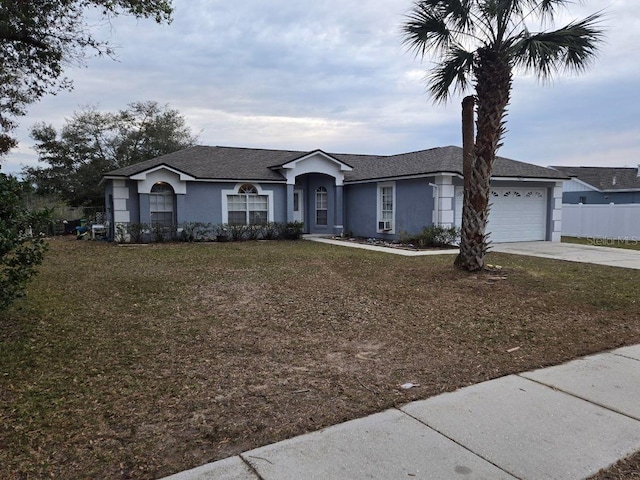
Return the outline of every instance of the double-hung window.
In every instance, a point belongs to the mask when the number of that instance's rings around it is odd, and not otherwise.
[[[378,232],[389,233],[393,233],[395,226],[395,184],[392,182],[378,184],[378,202],[377,214],[378,226]]]
[[[174,211],[175,197],[173,188],[168,183],[159,182],[152,186],[149,197],[151,226],[154,227],[171,227],[175,225],[175,218]]]
[[[326,187],[321,186],[316,189],[316,225],[324,226],[328,225],[328,193]]]
[[[267,223],[268,215],[268,206],[269,204],[267,195],[259,195],[255,186],[248,184],[244,184],[240,186],[237,194],[227,195],[228,223],[231,224],[249,225],[256,224],[263,224]]]

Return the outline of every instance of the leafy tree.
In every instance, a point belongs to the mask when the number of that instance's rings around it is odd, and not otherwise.
[[[29,213],[21,203],[22,187],[15,177],[0,174],[0,312],[6,309],[16,297],[23,295],[27,282],[36,272],[37,266],[41,264],[47,246],[43,238],[30,232],[31,225],[38,221],[37,214]]]
[[[45,94],[71,88],[71,82],[63,76],[64,67],[71,63],[82,63],[88,50],[101,55],[113,56],[113,49],[108,43],[97,40],[92,34],[85,15],[89,13],[108,19],[121,14],[132,15],[138,18],[151,18],[160,23],[169,21],[172,12],[171,0],[1,0],[0,5],[0,155],[6,154],[17,142],[10,134],[16,125],[16,117],[24,115],[26,106],[38,100]]]
[[[155,102],[137,102],[116,113],[102,112],[91,106],[73,114],[59,134],[53,126],[44,124],[35,125],[31,132],[40,161],[49,166],[43,167],[28,167],[23,170],[23,177],[36,186],[37,194],[58,194],[72,206],[100,206],[103,202],[103,193],[99,183],[103,174],[109,171],[189,147],[194,145],[198,139],[191,132],[183,116],[176,110],[160,106]]]
[[[594,57],[603,34],[599,26],[600,14],[595,14],[557,29],[534,32],[530,29],[532,21],[544,25],[552,25],[559,9],[573,2],[569,0],[417,0],[403,27],[404,41],[417,55],[423,57],[431,51],[440,59],[428,77],[429,92],[436,102],[447,101],[452,91],[464,91],[473,85],[477,113],[475,142],[472,156],[471,177],[465,190],[463,206],[463,229],[461,233],[461,252],[455,263],[469,271],[482,270],[489,242],[485,231],[488,213],[491,173],[496,154],[504,135],[506,108],[509,102],[514,68],[520,68],[534,73],[543,79],[549,79],[557,70],[583,71]]]

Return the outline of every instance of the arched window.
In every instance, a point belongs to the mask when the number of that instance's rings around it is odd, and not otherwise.
[[[250,184],[244,184],[240,186],[238,193],[241,194],[258,194],[257,188],[254,186]]]
[[[149,197],[150,203],[150,211],[151,225],[155,226],[170,227],[175,225],[175,197],[173,188],[169,184],[162,182],[157,182],[151,189]]]
[[[237,194],[227,195],[228,221],[229,224],[238,224],[242,225],[257,224],[263,224],[267,223],[268,215],[268,195],[258,195],[258,190],[254,185],[248,184],[244,184],[239,187]]]
[[[328,224],[328,198],[327,189],[323,186],[321,186],[316,189],[316,225],[320,225],[325,226]]]

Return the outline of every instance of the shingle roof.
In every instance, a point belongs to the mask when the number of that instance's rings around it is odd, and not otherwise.
[[[284,181],[284,177],[274,168],[308,154],[310,152],[226,147],[197,146],[109,172],[104,176],[111,177],[128,177],[145,171],[160,165],[165,165],[199,179]],[[387,156],[342,154],[327,154],[353,167],[352,172],[345,172],[345,182],[434,174],[442,172],[462,175],[462,148],[453,146],[447,146],[403,154]],[[561,179],[567,178],[562,172],[497,156],[494,166],[493,177],[511,177]]]
[[[640,190],[640,176],[638,176],[638,168],[618,167],[576,167],[554,166],[550,168],[556,169],[570,177],[575,177],[581,181],[588,184],[601,191],[611,191]]]

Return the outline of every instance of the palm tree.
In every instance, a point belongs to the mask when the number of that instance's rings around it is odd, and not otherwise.
[[[597,13],[558,29],[549,31],[531,32],[528,27],[533,21],[543,25],[551,25],[558,11],[572,0],[417,0],[403,27],[404,43],[423,59],[427,53],[434,53],[440,60],[427,76],[429,91],[435,102],[444,102],[449,99],[451,92],[464,91],[474,86],[477,119],[470,180],[465,185],[460,254],[455,263],[470,272],[484,269],[484,258],[489,246],[488,236],[485,232],[489,207],[490,181],[493,163],[505,132],[506,107],[509,103],[513,71],[519,68],[533,72],[544,81],[561,69],[582,72],[594,58],[603,33],[599,26],[601,14]]]

